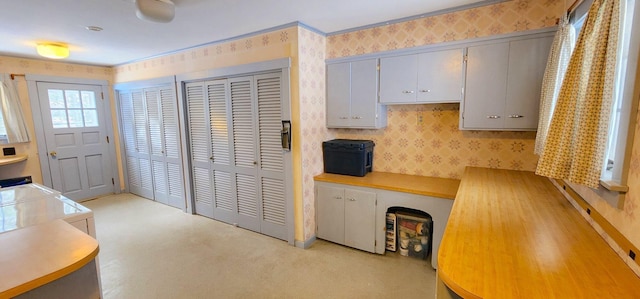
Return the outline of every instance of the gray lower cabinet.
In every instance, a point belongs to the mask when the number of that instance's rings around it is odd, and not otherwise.
[[[386,108],[378,103],[378,82],[377,59],[369,59],[367,60],[329,64],[327,66],[327,110],[326,121],[328,128],[381,128],[386,126]]]
[[[380,103],[385,104],[444,103],[455,103],[461,101],[464,74],[463,63],[463,49],[450,49],[403,56],[385,57],[380,59]]]
[[[375,252],[375,224],[376,202],[376,193],[352,189],[318,185],[317,187],[317,237],[326,240],[370,252]]]
[[[553,36],[511,41],[468,47],[465,94],[462,106],[460,128],[464,130],[536,130],[538,122],[539,104],[542,80]]]

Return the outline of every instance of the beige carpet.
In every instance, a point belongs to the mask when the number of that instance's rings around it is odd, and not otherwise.
[[[203,217],[187,214],[177,209],[129,194],[119,194],[81,203],[94,211],[98,241],[100,245],[99,257],[104,298],[323,298],[434,298],[435,272],[427,261],[406,257],[393,253],[382,255],[373,254],[319,240],[306,250],[290,246],[286,242],[252,232]]]

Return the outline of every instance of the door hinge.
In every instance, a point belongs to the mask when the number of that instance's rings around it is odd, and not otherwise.
[[[110,143],[109,136],[106,136],[106,139],[107,143]]]
[[[113,177],[111,180],[112,181],[112,185],[115,185],[115,181]]]

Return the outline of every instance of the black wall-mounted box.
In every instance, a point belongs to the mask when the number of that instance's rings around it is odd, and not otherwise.
[[[373,141],[369,140],[336,139],[323,142],[324,173],[330,173],[357,176],[361,177],[372,171],[373,167],[373,149],[375,145]]]

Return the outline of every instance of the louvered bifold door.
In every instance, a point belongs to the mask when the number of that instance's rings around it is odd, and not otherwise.
[[[213,218],[213,194],[211,172],[210,167],[211,149],[209,112],[209,108],[205,96],[205,86],[204,82],[195,82],[185,84],[185,105],[187,108],[187,117],[190,163],[192,179],[192,187],[195,212],[201,215]]]
[[[135,144],[135,156],[138,160],[140,180],[140,192],[136,194],[149,199],[154,199],[153,181],[151,167],[151,161],[149,153],[149,139],[147,129],[147,117],[145,105],[145,100],[143,90],[132,90],[132,100],[134,128]]]
[[[229,223],[237,223],[237,207],[235,193],[233,189],[234,168],[231,164],[230,145],[232,141],[230,124],[229,85],[226,79],[221,80],[209,81],[206,84],[209,109],[209,117],[211,125],[211,144],[212,156],[211,165],[213,181],[214,202],[213,205],[213,218],[217,220]]]
[[[236,194],[238,214],[238,226],[260,232],[260,228],[259,207],[257,195],[257,189],[258,181],[256,175],[257,162],[256,157],[256,137],[254,125],[255,114],[253,88],[253,77],[243,77],[237,78],[229,79],[229,83],[231,103],[231,110],[233,130],[233,141],[232,145],[235,170],[234,181],[235,185],[233,190]]]
[[[129,191],[134,194],[141,194],[141,182],[139,161],[136,155],[136,146],[135,129],[133,115],[132,91],[123,91],[118,93],[121,120],[120,122],[121,126],[124,150],[124,160],[127,176],[127,184]]]
[[[164,204],[168,204],[166,166],[165,168],[162,132],[162,121],[160,107],[160,97],[159,88],[144,88],[144,94],[147,118],[147,128],[149,135],[149,152],[154,191],[154,200]]]
[[[164,146],[162,153],[164,157],[167,181],[167,200],[169,205],[178,208],[185,210],[186,208],[185,195],[183,177],[182,158],[180,148],[180,139],[179,122],[177,109],[177,98],[174,84],[170,84],[159,88],[160,96],[160,110],[162,121],[162,139]]]
[[[275,74],[255,75],[255,86],[257,100],[258,120],[258,148],[259,166],[257,174],[261,211],[261,230],[263,234],[286,240],[287,236],[287,225],[286,196],[283,151],[281,143],[282,109],[281,74]]]

